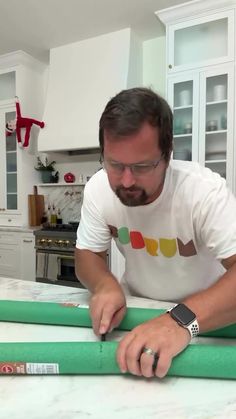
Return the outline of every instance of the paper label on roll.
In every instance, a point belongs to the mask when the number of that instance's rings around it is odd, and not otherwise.
[[[37,375],[41,374],[46,375],[52,375],[59,374],[59,364],[55,363],[26,363],[26,374],[30,374]]]
[[[27,374],[32,375],[52,375],[59,374],[59,364],[53,363],[34,363],[14,362],[1,362],[0,365],[0,374],[3,375],[16,375],[18,374],[23,375]]]

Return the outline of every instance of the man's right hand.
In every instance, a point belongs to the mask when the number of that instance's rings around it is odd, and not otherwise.
[[[90,313],[92,321],[94,331],[97,336],[108,332],[119,325],[125,314],[126,310],[126,302],[124,294],[119,284],[115,279],[110,281],[110,279],[105,281],[97,286],[95,291],[91,298],[90,303]]]

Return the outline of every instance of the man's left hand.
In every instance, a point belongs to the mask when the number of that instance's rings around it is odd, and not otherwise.
[[[155,375],[160,378],[164,377],[167,373],[171,365],[172,360],[176,355],[184,350],[189,343],[191,339],[189,332],[181,326],[166,313],[157,318],[148,321],[136,327],[123,338],[119,344],[117,352],[117,360],[120,368],[123,373],[128,372],[132,374],[149,378]],[[155,358],[155,352],[158,358],[157,365],[154,370],[153,366]],[[151,349],[153,351],[143,352],[143,348]]]

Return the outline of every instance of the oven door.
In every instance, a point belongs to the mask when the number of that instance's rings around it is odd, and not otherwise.
[[[41,250],[37,249],[36,256],[36,281],[46,283],[60,285],[77,287],[84,288],[83,286],[77,278],[75,274],[75,267],[74,252],[59,252],[55,251]]]

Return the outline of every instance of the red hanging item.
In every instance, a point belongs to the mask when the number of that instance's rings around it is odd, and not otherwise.
[[[18,97],[16,97],[16,135],[18,143],[22,143],[21,132],[21,128],[25,128],[25,135],[23,145],[23,147],[28,147],[29,143],[30,134],[31,128],[33,124],[38,125],[41,129],[45,126],[44,122],[39,121],[35,119],[24,117],[21,116],[20,104],[19,101]]]

